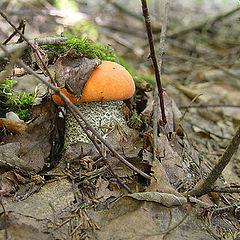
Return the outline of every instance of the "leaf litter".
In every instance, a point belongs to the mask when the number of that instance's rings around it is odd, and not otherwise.
[[[159,161],[153,161],[153,141],[151,120],[153,116],[152,92],[143,91],[139,88],[140,97],[146,100],[144,104],[136,101],[136,108],[142,121],[137,130],[127,129],[120,130],[116,128],[107,136],[116,150],[135,166],[153,177],[149,182],[118,161],[115,157],[110,155],[108,150],[98,143],[105,153],[106,158],[115,172],[131,190],[133,194],[127,194],[126,190],[121,188],[116,180],[110,173],[102,159],[91,144],[78,143],[65,150],[63,157],[69,165],[66,169],[62,161],[55,167],[57,161],[53,153],[56,149],[61,148],[63,132],[63,127],[58,131],[56,124],[61,124],[61,119],[56,119],[56,114],[61,115],[54,108],[49,100],[40,99],[37,106],[33,108],[32,120],[24,131],[17,134],[5,133],[0,147],[1,167],[6,172],[1,175],[1,188],[5,196],[2,201],[10,223],[8,229],[10,235],[17,230],[20,240],[24,230],[26,240],[34,235],[36,239],[47,239],[50,233],[56,238],[65,239],[69,237],[68,230],[73,239],[119,239],[123,238],[134,239],[190,239],[201,239],[211,239],[222,234],[221,229],[231,232],[239,228],[235,217],[230,214],[225,218],[231,223],[227,224],[215,216],[201,215],[207,207],[214,206],[215,202],[210,197],[193,202],[182,194],[199,182],[214,165],[234,132],[234,126],[230,118],[235,118],[238,122],[238,113],[232,109],[228,111],[221,107],[208,111],[196,108],[189,108],[184,120],[178,121],[182,116],[176,117],[178,110],[174,109],[173,98],[179,105],[186,106],[196,95],[200,95],[194,104],[225,103],[236,101],[237,92],[234,87],[236,83],[229,81],[229,85],[222,81],[222,71],[208,70],[194,71],[188,76],[195,84],[176,84],[168,78],[164,78],[167,86],[166,107],[169,127],[172,133],[181,121],[184,137],[173,134],[169,139],[163,134],[159,134],[158,141],[157,156]],[[238,156],[231,162],[223,174],[223,179],[219,179],[218,184],[237,184],[239,179],[234,170],[237,165]],[[236,203],[239,199],[238,194],[219,194],[220,198],[229,203]],[[32,180],[38,178],[38,174],[44,178],[37,181]],[[180,63],[178,70],[185,74]],[[9,200],[14,193],[15,203]],[[226,91],[226,87],[232,91],[233,95]],[[210,80],[215,81],[215,85],[209,84]],[[48,165],[53,160],[52,166],[48,170]],[[174,72],[173,64],[168,68]],[[13,131],[5,126],[5,131]],[[13,124],[14,128],[18,129],[17,125]],[[25,190],[21,187],[26,184]],[[34,185],[40,188],[34,189]],[[224,206],[222,201],[219,205]],[[184,70],[191,72],[188,68]]]

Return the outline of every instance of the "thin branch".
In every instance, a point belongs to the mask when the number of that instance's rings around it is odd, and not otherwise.
[[[226,108],[224,107],[236,108],[240,108],[240,105],[226,104],[191,104],[193,105],[185,106],[187,105],[182,105],[178,106],[179,109],[183,109],[196,108],[215,108],[222,107]]]
[[[240,193],[240,186],[214,186],[209,192],[225,193]]]
[[[154,97],[153,114],[153,160],[156,161],[157,159],[157,154],[158,140],[157,142],[158,136],[158,112],[159,106],[158,95],[158,91],[157,86],[155,86],[154,93]]]
[[[33,44],[25,37],[23,33],[20,32],[17,28],[8,18],[2,11],[0,11],[0,15],[8,22],[21,37],[21,38],[25,40],[25,42],[27,42],[30,47],[35,51],[43,67],[51,81],[56,87],[57,85],[55,81],[51,75],[44,61],[43,60],[42,56],[40,52],[37,47]]]
[[[142,176],[148,179],[152,178],[151,177],[134,166],[122,157],[105,139],[101,137],[101,136],[88,122],[79,110],[76,105],[73,104],[59,89],[59,88],[48,82],[48,81],[41,77],[37,74],[21,60],[17,60],[17,63],[31,74],[41,81],[42,82],[57,94],[59,95],[71,112],[73,111],[76,113],[74,116],[79,123],[79,119],[78,117],[85,123],[88,130],[89,130],[112,152],[114,156],[131,169]],[[6,55],[8,55],[7,51],[4,46],[0,44],[0,48],[4,51]],[[78,116],[76,116],[77,113]]]
[[[3,41],[2,44],[5,45],[18,33],[14,30],[15,31]],[[25,20],[21,19],[19,23],[19,26],[17,28],[18,30],[22,30],[24,28],[25,24]]]
[[[70,38],[64,37],[55,37],[53,38],[42,38],[31,40],[28,41],[33,44],[36,43],[40,46],[43,45],[49,44],[54,45],[65,45],[68,43],[64,42]],[[24,50],[29,46],[27,42],[21,42],[23,43],[10,44],[6,46],[5,47],[9,55],[10,54],[11,54],[18,50]],[[4,51],[0,51],[0,59],[6,57],[6,55]]]
[[[212,212],[211,216],[214,216],[222,214],[229,212],[231,212],[234,216],[235,214],[236,209],[240,207],[240,204],[234,204],[234,205],[222,208],[214,209]]]
[[[163,95],[163,91],[162,87],[160,74],[159,69],[157,62],[153,40],[151,24],[146,0],[141,0],[142,4],[142,10],[145,22],[148,37],[150,52],[150,57],[152,60],[153,65],[155,74],[155,76],[158,88],[160,103],[161,112],[162,116],[162,123],[164,126],[167,122],[165,112],[164,102]]]
[[[230,143],[226,149],[218,163],[216,164],[205,180],[200,186],[196,187],[188,193],[190,195],[201,196],[205,194],[211,190],[215,182],[219,177],[224,169],[230,161],[233,155],[237,150],[239,146],[240,142],[240,125],[237,130]]]

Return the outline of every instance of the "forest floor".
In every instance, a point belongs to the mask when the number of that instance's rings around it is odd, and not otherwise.
[[[53,146],[49,142],[51,138],[49,131],[55,118],[56,110],[50,99],[34,108],[32,115],[38,118],[37,123],[26,133],[10,134],[4,139],[2,130],[0,147],[2,206],[0,218],[1,226],[0,239],[80,239],[240,239],[239,209],[240,205],[239,183],[240,179],[240,151],[236,152],[216,183],[216,186],[225,188],[226,192],[211,192],[198,198],[188,197],[187,192],[202,182],[221,157],[232,138],[240,122],[240,61],[240,38],[239,17],[240,7],[238,3],[213,3],[207,6],[201,1],[194,1],[190,4],[178,3],[170,4],[161,74],[161,79],[164,90],[165,107],[168,123],[168,135],[161,131],[157,139],[157,158],[161,161],[154,161],[152,126],[154,108],[153,104],[155,84],[154,70],[149,55],[149,46],[142,14],[140,1],[94,1],[90,3],[81,0],[78,12],[57,8],[46,1],[18,1],[17,5],[13,0],[0,2],[0,8],[16,26],[22,17],[26,20],[25,35],[28,39],[58,36],[63,32],[73,34],[80,38],[87,37],[93,41],[108,45],[122,58],[137,78],[134,105],[139,118],[144,124],[138,128],[125,130],[128,138],[124,144],[119,138],[120,133],[114,133],[108,137],[115,149],[129,157],[129,161],[143,171],[154,176],[150,181],[138,176],[130,169],[118,164],[116,158],[109,156],[116,173],[133,193],[128,195],[125,189],[120,189],[116,179],[108,172],[104,163],[100,163],[95,169],[86,169],[82,173],[76,165],[69,169],[64,169],[62,161],[58,165],[59,159],[52,159]],[[149,8],[157,58],[159,58],[161,30],[165,8],[160,1],[152,1]],[[47,91],[33,75],[13,76],[17,82],[14,86],[15,91],[27,92],[36,91],[41,99]],[[7,22],[3,18],[0,24],[0,42],[4,41],[13,31]],[[6,165],[1,161],[15,158],[22,162],[15,166],[10,164]],[[46,161],[49,157],[53,162],[53,168],[46,169]],[[20,168],[27,160],[31,170]],[[28,147],[33,143],[37,143],[41,142],[41,147]],[[34,170],[36,174],[29,176],[25,172]],[[141,159],[141,163],[136,162],[136,155]],[[19,143],[25,147],[19,152]],[[17,41],[18,37],[14,37],[11,42]],[[80,156],[78,151],[73,158]],[[229,188],[238,190],[228,192]],[[48,65],[51,72],[53,66]],[[41,68],[35,72],[41,73]]]

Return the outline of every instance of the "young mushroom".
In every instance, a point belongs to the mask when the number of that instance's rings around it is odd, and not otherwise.
[[[126,126],[126,120],[122,110],[123,100],[131,98],[135,91],[135,84],[129,72],[122,66],[114,62],[107,61],[103,61],[91,74],[87,81],[83,90],[82,97],[78,98],[68,92],[65,88],[60,89],[73,103],[77,105],[80,111],[86,119],[95,129],[102,136],[108,132],[114,124],[114,119],[121,126]],[[67,108],[65,119],[65,148],[73,143],[82,142],[90,143],[90,140]],[[56,94],[51,97],[55,103],[62,106],[64,104],[60,97]]]

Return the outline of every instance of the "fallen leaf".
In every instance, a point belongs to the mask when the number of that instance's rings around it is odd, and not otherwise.
[[[109,181],[107,181],[103,179],[100,176],[97,181],[96,188],[95,196],[97,200],[103,202],[109,198],[112,197],[118,197],[120,193],[120,191],[111,191],[109,188]]]
[[[66,88],[77,97],[81,97],[84,87],[93,70],[102,62],[98,59],[90,59],[79,55],[70,51],[65,55],[61,57],[59,57],[55,65],[56,81],[59,87],[64,88]]]
[[[143,192],[141,193],[135,193],[127,195],[127,197],[130,197],[141,201],[145,201],[156,202],[163,205],[167,207],[180,206],[181,206],[187,203],[187,199],[183,197],[179,197],[172,194],[167,193],[151,192]]]
[[[27,126],[25,122],[24,121],[19,119],[19,120],[10,119],[6,118],[0,118],[0,127],[2,128],[6,128],[8,131],[13,132],[19,134],[23,134],[26,130]]]
[[[4,144],[0,146],[0,162],[3,163],[12,168],[21,169],[25,171],[33,171],[38,172],[42,170],[45,164],[49,159],[51,149],[51,145],[50,141],[55,130],[54,121],[54,110],[53,105],[50,101],[46,103],[38,106],[33,107],[33,121],[27,125],[26,131],[22,134],[7,136],[2,139]]]

